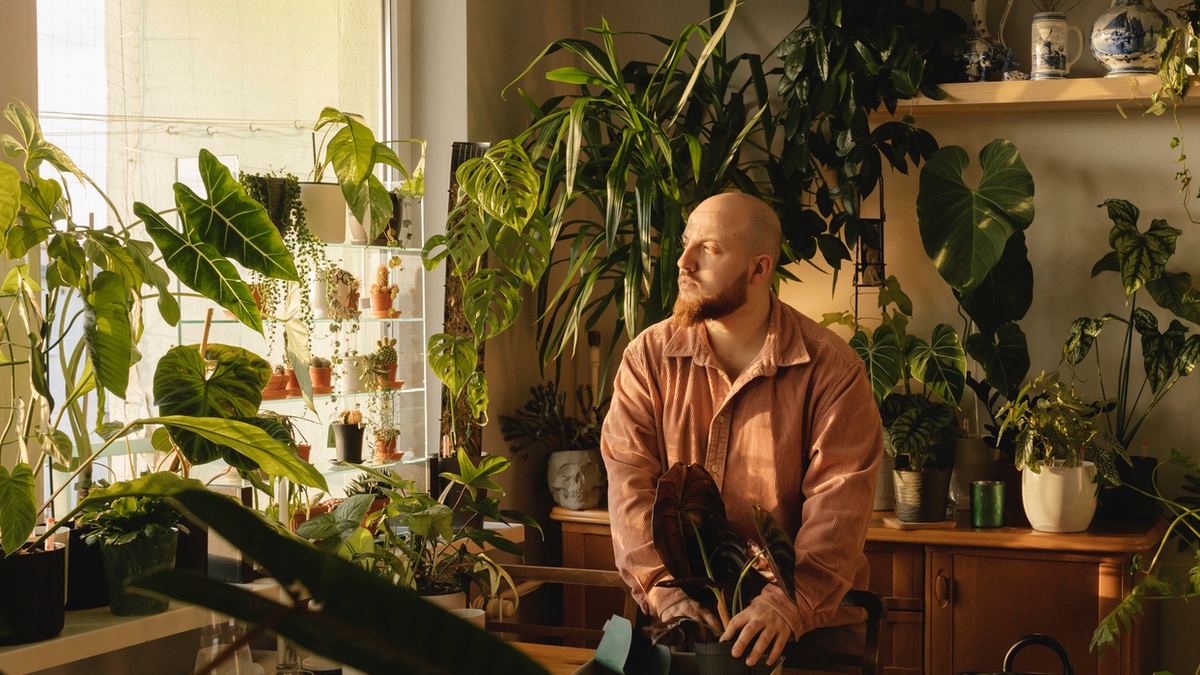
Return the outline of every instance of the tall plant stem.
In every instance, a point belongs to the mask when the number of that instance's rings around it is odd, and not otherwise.
[[[1126,407],[1128,392],[1129,375],[1131,367],[1132,353],[1132,337],[1134,330],[1134,312],[1136,308],[1136,292],[1128,298],[1132,308],[1126,329],[1126,333],[1119,366],[1121,373],[1118,380],[1117,423],[1116,436],[1122,439],[1126,438],[1125,430],[1128,418]]]

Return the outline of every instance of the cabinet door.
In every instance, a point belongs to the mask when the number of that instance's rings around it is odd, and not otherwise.
[[[923,671],[923,656],[924,548],[919,545],[896,544],[868,542],[864,550],[870,566],[869,590],[884,596],[887,609],[887,617],[881,633],[881,672],[885,675],[920,675]]]
[[[620,615],[624,610],[625,593],[620,589],[563,585],[563,618],[565,626],[602,629],[605,622],[615,614]],[[589,569],[616,570],[611,533],[607,526],[572,523],[563,523],[563,566]],[[585,646],[582,641],[567,641],[575,646]]]
[[[1091,653],[1088,648],[1094,629],[1127,591],[1125,556],[1102,556],[979,549],[928,549],[926,569],[926,639],[927,673],[957,673],[969,671],[998,671],[1010,646],[1025,634],[1045,633],[1064,645],[1078,674],[1152,672],[1133,665],[1148,655],[1139,648],[1146,627],[1137,625],[1132,635],[1125,634],[1120,652]],[[1063,672],[1057,656],[1043,647],[1030,647],[1019,654],[1014,669],[1023,672]]]

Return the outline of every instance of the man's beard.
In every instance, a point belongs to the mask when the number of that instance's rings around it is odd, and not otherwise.
[[[748,299],[748,276],[741,276],[726,288],[714,295],[707,295],[688,299],[679,294],[673,307],[673,320],[678,324],[684,326],[692,326],[704,321],[724,318],[742,307]]]

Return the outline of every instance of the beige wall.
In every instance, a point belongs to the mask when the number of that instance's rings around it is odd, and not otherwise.
[[[6,106],[10,101],[21,100],[37,110],[37,55],[36,0],[10,0],[4,4],[0,26],[0,63],[5,64],[0,70],[0,106]],[[16,387],[17,396],[28,400],[30,389],[28,367],[12,369],[7,368],[0,370],[0,407],[6,408],[12,405],[10,382]],[[0,452],[0,465],[11,467],[17,460],[17,447],[6,445]],[[0,256],[0,279],[8,270],[5,256]],[[0,123],[3,133],[15,133],[6,120]],[[17,163],[0,153],[0,161],[10,161],[19,167]],[[0,420],[8,420],[6,409],[0,416]],[[0,313],[8,310],[7,306],[0,306]],[[4,443],[10,442],[11,438],[4,437]]]

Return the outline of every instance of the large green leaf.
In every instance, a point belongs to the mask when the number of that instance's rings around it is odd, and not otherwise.
[[[1014,145],[1007,140],[997,139],[986,146],[978,155],[983,174],[977,189],[966,185],[964,175],[969,163],[967,153],[958,146],[944,147],[932,155],[921,172],[917,206],[918,223],[925,251],[947,283],[960,292],[971,291],[980,284],[999,260],[1011,235],[1027,228],[1034,218],[1033,180]]]
[[[469,337],[455,337],[444,333],[430,336],[427,346],[427,355],[430,367],[441,382],[448,388],[451,399],[457,397],[478,365],[478,350]]]
[[[170,498],[177,506],[207,526],[266,569],[283,589],[302,588],[311,594],[315,605],[286,606],[237,588],[196,575],[174,570],[159,571],[137,581],[132,585],[257,624],[271,623],[270,629],[309,650],[366,672],[441,674],[456,673],[491,673],[545,675],[545,670],[498,637],[469,626],[423,598],[353,564],[309,545],[226,497],[203,490],[181,490]]]
[[[1030,368],[1030,359],[1026,337],[1020,327],[1013,321],[999,327],[995,332],[994,340],[981,332],[968,336],[965,342],[966,352],[984,367],[986,381],[1012,401]]]
[[[954,292],[964,310],[984,333],[990,334],[1004,324],[1022,319],[1032,304],[1033,294],[1033,270],[1027,256],[1025,232],[1016,232],[1008,240],[1001,258],[975,290],[962,293]]]
[[[11,472],[0,464],[0,547],[6,556],[11,555],[24,545],[26,541],[33,532],[36,522],[37,507],[35,503],[35,483],[32,471],[28,464],[18,463],[13,468]]]
[[[343,125],[330,139],[327,145],[327,154],[340,183],[360,184],[365,182],[374,167],[376,139],[361,115],[341,112],[331,107],[326,106],[313,130],[319,130],[329,124],[339,124]]]
[[[879,326],[874,332],[873,339],[869,339],[867,333],[860,330],[850,339],[850,345],[858,354],[865,364],[876,405],[881,404],[903,375],[903,356],[898,337],[894,329],[889,326]]]
[[[468,201],[461,201],[460,205],[447,217],[447,233],[443,235],[434,235],[427,240],[422,249],[422,261],[426,270],[432,270],[448,256],[454,261],[453,274],[463,275],[471,273],[489,247],[482,215],[475,203]]]
[[[1136,225],[1140,213],[1136,206],[1124,200],[1110,199],[1101,204],[1107,208],[1109,217],[1114,223],[1109,235],[1109,243],[1117,255],[1123,285],[1127,295],[1131,295],[1143,285],[1163,274],[1166,261],[1175,253],[1176,241],[1181,231],[1168,225],[1163,219],[1153,220],[1149,229],[1143,234]]]
[[[92,283],[92,291],[86,299],[85,312],[84,338],[88,348],[88,353],[101,386],[121,398],[125,398],[130,369],[134,362],[133,355],[134,336],[131,321],[128,295],[129,291],[124,282],[117,274],[109,271],[101,271]]]
[[[1134,310],[1134,326],[1141,338],[1141,343],[1144,369],[1152,392],[1157,393],[1177,369],[1177,360],[1184,347],[1187,329],[1183,324],[1176,320],[1172,320],[1167,330],[1159,333],[1157,317],[1140,307]]]
[[[20,183],[22,209],[18,214],[17,224],[6,232],[5,245],[10,259],[18,259],[47,239],[55,231],[53,223],[62,215],[59,207],[62,196],[62,189],[57,181],[42,178],[35,174],[31,174],[26,182]]]
[[[216,360],[216,366],[211,374],[207,374],[205,360],[199,353],[196,345],[177,346],[169,350],[158,363],[154,376],[154,400],[162,415],[229,418],[246,418],[256,415],[261,399],[262,390],[270,376],[271,368],[268,362],[242,348],[216,344],[208,344],[208,358]],[[171,432],[185,457],[195,465],[214,461],[222,453],[219,446],[183,429],[170,428]]]
[[[512,141],[503,141],[494,145],[481,157],[474,158],[462,163],[456,171],[456,177],[462,190],[488,214],[513,229],[522,230],[535,211],[539,202],[540,180],[528,156],[519,144]]]
[[[4,248],[7,234],[10,228],[15,224],[20,204],[21,189],[20,184],[20,175],[15,168],[5,162],[0,162],[0,249]]]
[[[1148,281],[1145,286],[1150,295],[1159,306],[1172,312],[1177,316],[1196,324],[1200,324],[1200,288],[1190,274],[1185,272],[1164,272],[1157,277]]]
[[[512,274],[493,268],[482,270],[468,281],[463,290],[463,313],[478,342],[482,342],[503,332],[517,320],[522,304],[522,297],[520,291],[520,280]]]
[[[951,325],[942,323],[936,326],[932,334],[932,343],[926,343],[918,338],[911,341],[905,357],[909,362],[912,375],[945,402],[953,406],[960,400],[965,386],[966,361],[964,352],[957,333]]]
[[[202,149],[199,155],[199,170],[208,196],[202,199],[183,183],[174,184],[175,198],[183,220],[185,237],[191,242],[204,242],[212,245],[223,255],[269,277],[299,282],[300,280],[291,256],[263,206],[248,195],[226,167],[220,163],[212,153]]]
[[[147,231],[158,246],[169,269],[188,287],[215,301],[222,307],[231,311],[241,321],[258,332],[262,333],[262,323],[251,290],[238,274],[236,268],[212,246],[203,242],[189,240],[167,224],[159,214],[140,202],[135,202],[133,209],[135,214],[145,222]]]

